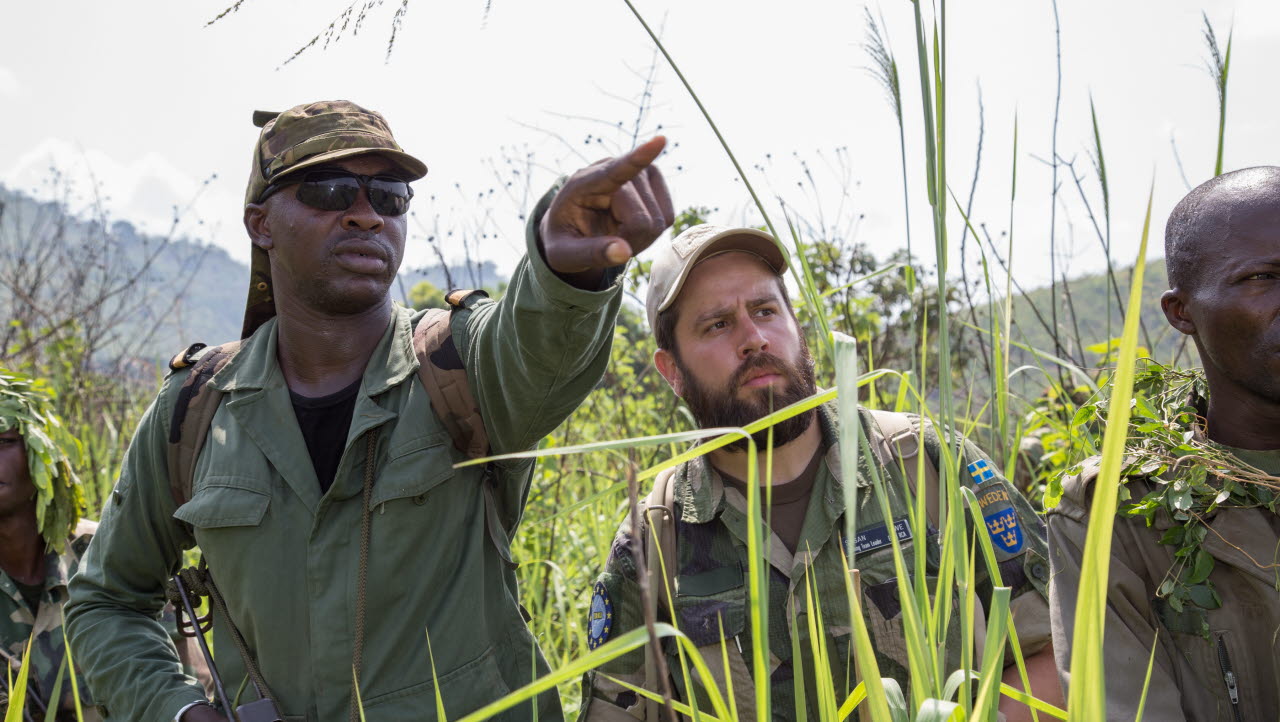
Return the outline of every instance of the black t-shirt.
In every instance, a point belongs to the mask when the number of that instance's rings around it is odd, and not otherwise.
[[[363,379],[357,379],[353,384],[333,394],[316,398],[303,396],[290,391],[293,408],[323,494],[328,491],[334,480],[345,447],[353,413],[356,397]]]
[[[772,496],[772,515],[771,519],[772,531],[777,534],[789,551],[794,554],[799,543],[810,497],[826,450],[820,445],[807,466],[795,479],[784,484],[774,486]],[[717,470],[725,483],[735,488],[745,496],[747,492],[747,484],[742,480],[737,479]],[[768,510],[763,508],[765,499],[763,485],[761,491],[762,514],[768,514]]]

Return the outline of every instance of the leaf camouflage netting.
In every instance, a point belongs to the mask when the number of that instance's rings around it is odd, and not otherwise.
[[[24,440],[31,479],[36,489],[36,515],[40,534],[54,551],[61,553],[85,509],[85,499],[72,466],[82,455],[82,445],[62,424],[53,409],[54,393],[45,382],[5,369],[0,369],[0,433],[16,428]]]
[[[1154,489],[1136,500],[1124,489],[1121,493],[1121,514],[1144,517],[1150,526],[1158,512],[1167,513],[1175,523],[1163,536],[1159,543],[1175,547],[1178,563],[1161,585],[1157,593],[1178,613],[1188,604],[1211,610],[1221,606],[1221,600],[1208,577],[1215,566],[1212,556],[1201,548],[1208,532],[1207,519],[1220,507],[1280,509],[1280,479],[1250,465],[1205,436],[1204,420],[1207,385],[1202,371],[1169,368],[1148,359],[1141,362],[1136,377],[1122,479],[1146,478]],[[1105,422],[1108,385],[1096,400],[1080,406],[1072,425],[1078,429],[1100,428]],[[1081,472],[1080,464],[1063,470],[1051,485],[1048,504],[1057,503],[1063,476]]]

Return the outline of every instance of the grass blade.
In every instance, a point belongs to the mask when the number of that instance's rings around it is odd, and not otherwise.
[[[1070,720],[1098,720],[1106,718],[1106,698],[1104,656],[1106,601],[1109,577],[1110,548],[1118,500],[1119,487],[1134,383],[1139,316],[1141,311],[1142,283],[1150,225],[1154,182],[1149,195],[1138,256],[1134,268],[1107,422],[1103,438],[1101,466],[1094,488],[1094,496],[1083,556],[1072,646],[1068,707]]]

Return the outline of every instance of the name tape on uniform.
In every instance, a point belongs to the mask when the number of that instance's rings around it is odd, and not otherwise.
[[[859,554],[874,550],[890,544],[890,540],[887,525],[883,523],[872,527],[858,530],[853,540],[852,547],[852,553]],[[912,532],[908,518],[902,518],[894,521],[894,527],[899,543],[912,539]]]

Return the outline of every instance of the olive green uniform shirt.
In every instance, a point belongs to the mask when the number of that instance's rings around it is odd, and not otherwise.
[[[1104,631],[1104,652],[1108,720],[1135,720],[1149,661],[1152,669],[1143,718],[1152,722],[1271,721],[1280,719],[1280,526],[1280,516],[1264,508],[1220,508],[1207,517],[1209,530],[1201,547],[1216,560],[1208,579],[1214,586],[1223,606],[1206,610],[1190,604],[1178,613],[1156,594],[1160,586],[1180,560],[1174,557],[1176,547],[1158,543],[1175,521],[1166,513],[1158,512],[1150,528],[1143,517],[1116,516],[1112,540]],[[1047,513],[1052,571],[1050,590],[1055,655],[1064,690],[1068,689],[1076,604],[1097,460],[1089,472],[1065,481],[1062,502]],[[1264,452],[1227,449],[1246,463],[1273,476],[1280,476],[1280,451]],[[1134,500],[1152,491],[1154,481],[1138,477],[1127,482]],[[1237,704],[1232,704],[1232,684]]]
[[[434,720],[437,693],[451,719],[476,709],[546,672],[546,665],[521,615],[509,547],[505,541],[517,526],[529,489],[531,462],[499,465],[491,481],[483,466],[452,468],[462,459],[419,381],[411,337],[419,314],[397,308],[364,373],[343,455],[332,487],[322,495],[277,361],[275,320],[265,323],[208,383],[226,393],[196,465],[193,498],[176,510],[169,489],[165,450],[175,397],[187,371],[171,373],[139,426],[97,535],[71,588],[68,623],[73,645],[95,696],[112,720],[167,722],[184,705],[205,697],[200,687],[183,673],[168,637],[153,617],[163,603],[163,584],[178,566],[184,549],[199,547],[286,720],[346,720],[350,702],[366,435],[378,428],[361,690],[365,719],[372,721]],[[620,293],[614,268],[601,292],[576,289],[555,276],[537,250],[536,227],[551,198],[549,193],[532,214],[527,233],[528,250],[501,300],[454,314],[452,329],[495,454],[530,448],[563,420],[598,382],[607,363]],[[215,655],[227,693],[243,703],[256,699],[224,624],[214,628]],[[539,720],[560,719],[559,702],[553,690],[537,699]],[[528,703],[499,719],[531,719],[535,709]],[[493,483],[491,503],[482,489]]]
[[[815,480],[796,555],[791,554],[772,532],[769,539],[768,622],[772,720],[805,720],[818,718],[815,674],[831,675],[837,704],[842,704],[857,684],[845,568],[841,553],[845,511],[834,409],[820,406],[817,417],[828,451]],[[676,522],[675,625],[704,651],[703,657],[713,669],[719,667],[721,629],[730,646],[730,670],[739,648],[744,661],[737,676],[731,675],[739,710],[750,699],[752,647],[749,598],[746,500],[737,490],[726,486],[705,456],[680,465],[673,480]],[[856,567],[860,570],[864,613],[882,675],[896,679],[909,700],[906,648],[889,532],[898,534],[909,569],[915,554],[923,547],[930,588],[935,587],[940,554],[936,529],[911,529],[900,470],[877,469],[889,493],[893,524],[887,524],[874,497],[870,464],[878,461],[859,454]],[[978,491],[1011,500],[1022,542],[1017,554],[998,554],[1004,583],[1014,587],[1012,609],[1024,655],[1039,651],[1050,639],[1045,587],[1049,571],[1042,526],[1035,512],[975,446],[964,442],[962,466],[978,462],[992,471]],[[594,606],[607,608],[611,617],[607,635],[588,625],[592,647],[644,624],[637,575],[644,572],[632,557],[630,523],[624,521],[613,543],[606,566],[595,587]],[[644,651],[640,648],[586,674],[580,721],[645,719],[645,706],[636,694],[607,679],[606,675],[643,687]],[[662,640],[677,698],[690,700],[674,645]],[[831,668],[816,671],[809,625],[813,622],[826,642]],[[948,670],[960,668],[958,622],[950,625]],[[924,447],[936,465],[940,455],[939,440],[931,425],[925,427]],[[978,562],[977,590],[984,600],[991,590],[983,562]],[[797,709],[797,666],[803,666],[806,706]],[[703,711],[711,710],[705,690],[695,689]],[[865,429],[876,422],[864,409],[861,420]],[[815,587],[815,602],[810,606],[807,587]]]

